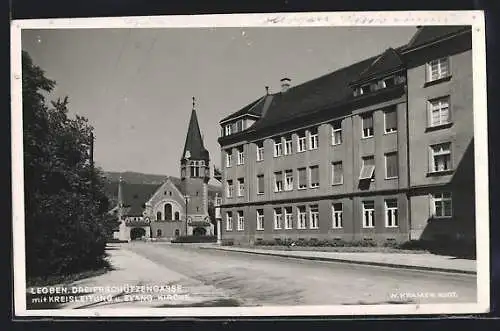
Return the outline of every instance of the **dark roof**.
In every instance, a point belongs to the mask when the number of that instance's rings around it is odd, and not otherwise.
[[[435,26],[424,26],[419,28],[413,37],[410,41],[406,46],[407,50],[408,49],[414,48],[437,40],[445,37],[451,35],[467,30],[472,28],[469,26],[442,26],[437,25]]]
[[[143,206],[150,198],[162,184],[133,184],[122,182],[122,189],[123,203],[126,208],[125,215],[136,216],[142,216]],[[112,197],[117,197],[118,193],[118,182],[109,182],[105,184],[105,188]]]
[[[222,119],[220,122],[223,122],[231,119],[236,118],[242,115],[253,115],[260,116],[262,113],[262,106],[264,98],[260,98],[254,101],[253,101],[241,109],[237,111]]]
[[[190,154],[190,158],[198,160],[209,160],[209,154],[208,150],[204,147],[203,138],[202,138],[195,109],[193,109],[191,115],[190,119],[184,147],[181,159],[184,159],[186,151],[189,150]]]
[[[369,67],[362,71],[358,78],[357,78],[356,82],[362,82],[370,79],[376,76],[393,71],[402,67],[403,66],[403,62],[400,56],[397,51],[392,48],[389,48],[381,55],[374,60]]]
[[[353,80],[357,79],[362,71],[368,67],[377,57],[372,57],[302,84],[291,88],[285,92],[276,93],[265,115],[251,127],[252,129],[257,130],[308,114],[312,112],[321,110],[334,105],[353,98],[353,92],[349,84]]]
[[[294,87],[283,93],[272,94],[273,97],[268,108],[263,107],[254,107],[262,113],[261,118],[250,128],[253,132],[266,128],[272,127],[291,120],[299,119],[303,116],[330,108],[335,108],[337,112],[343,112],[342,108],[336,107],[353,99],[353,92],[351,83],[360,82],[369,78],[405,66],[400,53],[412,48],[417,47],[453,34],[470,29],[470,26],[425,26],[419,28],[408,44],[402,46],[395,49],[389,48],[384,53],[356,63]],[[250,108],[251,104],[228,116],[224,120],[244,114]],[[254,103],[259,104],[257,99]],[[266,101],[271,100],[269,97]]]

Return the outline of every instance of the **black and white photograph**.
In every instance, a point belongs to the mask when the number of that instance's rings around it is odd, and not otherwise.
[[[12,22],[12,156],[15,316],[270,316],[436,314],[468,314],[489,312],[489,224],[485,38],[484,15],[479,11],[448,12],[394,12],[251,14],[21,20]]]

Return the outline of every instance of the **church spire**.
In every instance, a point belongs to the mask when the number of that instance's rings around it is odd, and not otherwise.
[[[200,130],[197,116],[196,111],[196,100],[194,96],[192,99],[192,110],[187,133],[185,143],[181,160],[191,159],[196,160],[202,160],[209,161],[209,155],[208,150],[204,147],[203,138]]]

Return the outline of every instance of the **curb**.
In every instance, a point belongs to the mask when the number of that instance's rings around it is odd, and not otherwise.
[[[235,252],[259,255],[273,256],[297,259],[310,260],[342,263],[349,264],[368,265],[372,266],[387,267],[403,269],[408,269],[426,271],[430,271],[447,273],[454,274],[460,274],[477,275],[476,271],[465,270],[434,267],[420,266],[399,264],[382,262],[362,261],[357,261],[338,258],[323,257],[305,256],[299,256],[289,255],[281,253],[273,253],[252,251],[233,249],[228,249],[213,247],[199,247],[202,249],[208,249],[224,251],[231,251]]]

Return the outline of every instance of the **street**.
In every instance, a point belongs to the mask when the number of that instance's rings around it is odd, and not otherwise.
[[[191,280],[216,290],[211,293],[211,301],[221,300],[221,305],[237,306],[274,305],[338,305],[412,303],[459,303],[476,301],[476,277],[472,275],[453,274],[348,264],[342,263],[314,261],[248,254],[237,252],[230,252],[185,245],[181,246],[165,243],[130,242],[132,243],[120,245],[122,249],[129,250],[163,267],[183,276],[183,280]],[[189,283],[181,284],[189,291]],[[225,301],[221,298],[232,298]]]

